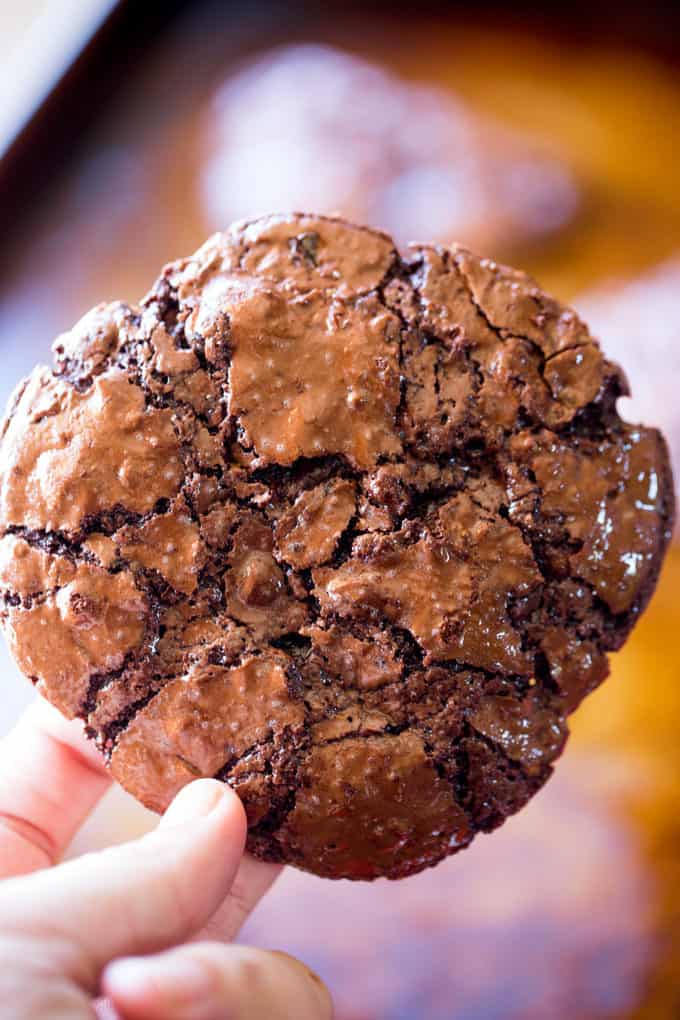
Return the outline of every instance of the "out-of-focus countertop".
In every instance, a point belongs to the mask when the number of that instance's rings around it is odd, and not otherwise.
[[[680,1007],[680,546],[672,551],[653,603],[624,651],[613,658],[613,677],[580,708],[573,720],[573,735],[555,778],[529,807],[497,833],[429,873],[392,886],[347,887],[290,872],[251,921],[246,936],[299,954],[324,975],[335,991],[341,1020],[606,1020],[670,1020]],[[632,49],[541,36],[530,24],[500,31],[440,19],[411,22],[324,22],[262,27],[256,18],[233,24],[211,17],[187,21],[129,81],[70,169],[29,215],[4,260],[0,280],[0,401],[17,378],[48,352],[50,340],[99,299],[139,299],[167,258],[191,252],[208,229],[196,195],[203,104],[230,64],[245,52],[285,38],[312,38],[343,45],[412,77],[454,88],[480,109],[545,138],[562,149],[585,183],[584,212],[562,238],[526,255],[523,266],[567,300],[611,277],[631,277],[680,249],[680,189],[677,185],[677,140],[680,136],[680,70]],[[121,797],[79,840],[80,847],[148,825],[147,817]],[[28,694],[2,650],[0,667],[5,674],[0,729],[5,729]]]

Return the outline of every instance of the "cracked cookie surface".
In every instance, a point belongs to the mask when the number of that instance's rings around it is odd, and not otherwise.
[[[567,716],[607,675],[607,653],[620,647],[654,588],[673,520],[672,482],[664,440],[656,430],[624,424],[615,409],[627,383],[573,312],[547,297],[527,276],[456,248],[418,247],[401,256],[387,236],[330,218],[290,214],[243,223],[210,239],[195,255],[170,265],[137,309],[117,303],[97,307],[55,343],[55,367],[38,369],[17,389],[2,429],[0,452],[0,615],[18,666],[63,713],[82,718],[120,783],[149,807],[161,812],[181,786],[198,776],[215,776],[233,785],[245,803],[252,852],[333,878],[401,877],[437,862],[517,811],[547,779],[567,737]]]

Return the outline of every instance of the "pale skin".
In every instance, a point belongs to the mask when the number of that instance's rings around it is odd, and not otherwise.
[[[103,1016],[133,1020],[330,1020],[333,1014],[329,996],[321,981],[302,964],[283,954],[238,946],[232,943],[246,917],[277,877],[278,869],[244,855],[246,823],[241,802],[229,788],[213,780],[198,780],[180,792],[154,831],[136,841],[59,864],[70,840],[112,782],[96,750],[87,743],[78,724],[67,722],[46,703],[34,704],[0,746],[0,1013],[16,1020],[92,1020]]]

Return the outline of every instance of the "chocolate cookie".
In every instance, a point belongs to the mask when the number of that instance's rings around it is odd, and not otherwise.
[[[169,265],[139,308],[102,304],[55,344],[55,368],[38,368],[18,389],[3,427],[0,451],[0,586],[3,625],[20,668],[64,714],[83,718],[123,786],[159,812],[183,784],[198,776],[217,776],[235,787],[247,807],[250,850],[333,878],[401,877],[439,861],[520,808],[547,779],[567,737],[566,717],[607,674],[607,651],[619,648],[653,590],[672,525],[673,490],[666,448],[659,432],[622,423],[614,407],[626,384],[618,368],[606,361],[579,317],[541,292],[529,277],[456,248],[420,247],[401,258],[388,236],[323,217],[290,215],[243,223],[209,240],[193,257]]]
[[[400,242],[428,239],[449,244],[454,238],[482,251],[514,254],[519,250],[543,241],[573,221],[581,203],[581,189],[571,169],[544,146],[479,114],[451,92],[404,81],[380,67],[325,45],[282,46],[255,59],[223,83],[206,118],[206,159],[200,187],[209,229],[218,229],[242,216],[257,216],[275,209],[309,208],[342,215],[389,231]]]

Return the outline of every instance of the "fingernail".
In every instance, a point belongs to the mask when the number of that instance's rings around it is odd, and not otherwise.
[[[218,781],[211,779],[201,779],[193,782],[183,788],[176,796],[166,811],[160,822],[160,827],[181,825],[200,818],[209,815],[220,802],[224,799],[227,787]]]
[[[305,963],[285,952],[278,950],[270,950],[271,954],[283,959],[286,963],[301,972],[307,980],[310,990],[320,1006],[320,1015],[325,1016],[333,1016],[333,1011],[332,1002],[329,990],[321,978],[309,967]]]

